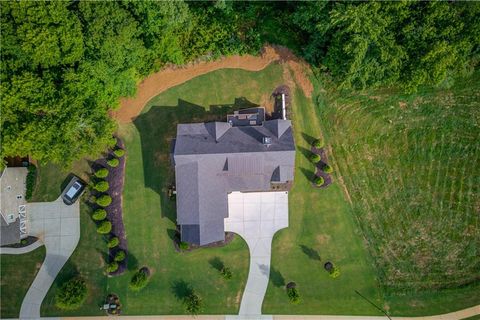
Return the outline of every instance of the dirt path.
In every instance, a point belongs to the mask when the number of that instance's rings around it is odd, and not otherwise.
[[[215,61],[192,63],[182,67],[174,66],[165,68],[156,73],[152,74],[139,84],[136,97],[130,98],[122,98],[120,102],[120,107],[111,113],[112,117],[121,123],[129,123],[138,115],[150,99],[172,87],[176,86],[196,77],[213,71],[225,68],[236,68],[251,71],[258,71],[263,69],[271,63],[277,61],[283,63],[287,63],[293,72],[296,81],[301,86],[307,97],[311,97],[313,87],[303,70],[306,63],[291,53],[288,49],[278,46],[267,46],[262,50],[262,54],[258,56],[247,55],[241,56],[236,55],[223,58]]]

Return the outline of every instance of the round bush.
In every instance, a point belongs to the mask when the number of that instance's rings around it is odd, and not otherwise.
[[[106,207],[111,204],[112,200],[112,198],[108,195],[103,195],[96,199],[97,206],[98,205],[104,207]]]
[[[110,233],[111,229],[112,229],[112,225],[110,221],[102,221],[97,228],[97,232],[100,234],[106,234]]]
[[[223,267],[221,271],[221,275],[222,275],[224,279],[229,280],[231,279],[233,274],[232,273],[231,269],[227,267]]]
[[[119,238],[117,237],[113,237],[108,241],[107,246],[109,248],[113,248],[119,245]]]
[[[333,172],[333,168],[329,165],[328,164],[326,165],[321,169],[326,173],[331,173]]]
[[[323,141],[320,139],[315,140],[312,144],[315,148],[319,149],[323,147],[324,145]]]
[[[125,260],[126,255],[125,251],[121,250],[119,251],[115,254],[114,261],[119,262],[120,262],[124,260]]]
[[[136,272],[132,278],[130,283],[129,285],[130,289],[134,291],[138,291],[145,287],[148,283],[149,278],[148,271],[143,268]]]
[[[321,159],[320,155],[316,154],[311,154],[309,158],[311,162],[316,163],[318,163]]]
[[[314,180],[315,185],[320,186],[324,184],[324,178],[322,177],[316,177]]]
[[[119,266],[117,262],[113,261],[114,262],[109,263],[106,268],[106,270],[109,274],[110,273],[114,272],[118,270]]]
[[[60,289],[56,292],[55,301],[55,305],[59,308],[67,310],[73,310],[79,308],[83,304],[86,299],[87,295],[87,288],[85,282],[80,278],[73,278],[67,282],[62,285]]]
[[[102,209],[98,209],[96,210],[95,210],[92,216],[92,218],[96,221],[101,221],[105,219],[107,215],[107,214],[106,210]]]
[[[107,177],[109,172],[108,169],[104,168],[102,168],[100,169],[95,172],[95,176],[99,178],[105,178]]]
[[[119,160],[117,158],[113,158],[109,160],[108,159],[107,164],[111,167],[117,167],[119,164]]]
[[[116,149],[113,151],[114,155],[120,158],[120,157],[124,156],[125,152],[125,150],[120,148]]]
[[[99,192],[106,192],[109,188],[109,183],[106,181],[103,180],[98,182],[94,185],[94,189],[98,191]]]

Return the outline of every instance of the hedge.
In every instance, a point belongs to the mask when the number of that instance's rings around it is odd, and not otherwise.
[[[33,194],[33,192],[35,188],[37,173],[37,169],[34,165],[30,164],[27,169],[28,169],[28,171],[26,179],[26,189],[25,198],[26,200],[30,200]]]
[[[99,192],[106,192],[109,188],[109,183],[106,181],[103,180],[96,183],[93,188]]]
[[[86,299],[87,295],[87,288],[86,284],[84,280],[80,278],[73,278],[67,282],[62,285],[60,289],[56,292],[55,301],[55,305],[59,308],[67,310],[73,310],[79,308],[83,304]]]
[[[108,240],[107,247],[109,248],[113,248],[119,245],[119,238],[115,236]]]
[[[115,254],[114,261],[119,262],[120,262],[124,260],[125,260],[126,255],[125,251],[121,250],[119,251]]]
[[[96,210],[95,210],[92,216],[92,218],[96,221],[101,221],[105,219],[107,215],[107,214],[106,210],[102,209],[98,209]]]
[[[119,160],[117,158],[113,158],[109,160],[108,159],[107,164],[111,167],[117,167],[119,164]]]
[[[130,289],[134,291],[138,291],[145,287],[148,284],[149,278],[148,272],[143,268],[142,268],[135,273],[131,280],[129,285]]]
[[[119,148],[117,149],[116,149],[113,151],[114,155],[120,158],[120,157],[124,156],[125,152],[126,151],[120,148]]]
[[[110,221],[102,221],[97,228],[97,232],[100,234],[106,234],[110,233],[111,229],[112,229],[112,225]]]
[[[97,170],[94,175],[98,178],[105,178],[107,177],[109,173],[108,169],[104,168],[100,168],[102,169]]]
[[[112,198],[108,195],[103,195],[96,199],[96,202],[99,206],[106,207],[111,204],[112,200]]]

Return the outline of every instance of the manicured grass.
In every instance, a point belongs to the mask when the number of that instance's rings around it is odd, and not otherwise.
[[[0,304],[0,318],[17,318],[19,315],[20,309],[23,299],[38,271],[45,257],[45,247],[43,246],[33,251],[20,255],[10,255],[2,254],[0,257],[0,291],[1,295]]]
[[[473,77],[459,82],[451,89],[437,90],[425,89],[416,94],[407,95],[391,90],[379,90],[360,93],[350,92],[339,92],[329,87],[321,92],[318,98],[318,113],[327,142],[331,150],[334,169],[343,179],[353,204],[353,212],[367,240],[369,250],[375,261],[380,282],[385,292],[385,306],[392,314],[415,315],[448,312],[480,303],[479,267],[480,263],[478,228],[480,220],[478,213],[478,200],[480,188],[480,166],[479,119],[480,77],[478,73]]]

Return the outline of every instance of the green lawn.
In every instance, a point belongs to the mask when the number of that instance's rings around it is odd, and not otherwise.
[[[0,292],[1,296],[0,303],[0,318],[17,318],[19,315],[20,309],[23,299],[38,271],[45,257],[45,247],[43,246],[29,253],[20,255],[8,255],[4,254],[0,256]]]
[[[407,95],[391,90],[378,90],[359,93],[351,92],[339,92],[327,86],[327,90],[317,90],[320,94],[317,101],[318,118],[331,150],[334,167],[343,179],[353,203],[352,211],[367,240],[369,250],[375,261],[379,280],[385,293],[386,307],[392,314],[415,315],[448,312],[480,303],[480,286],[478,282],[480,275],[480,242],[478,209],[480,190],[480,127],[480,73],[472,78],[460,81],[451,89],[437,90],[425,89],[416,94]]]

